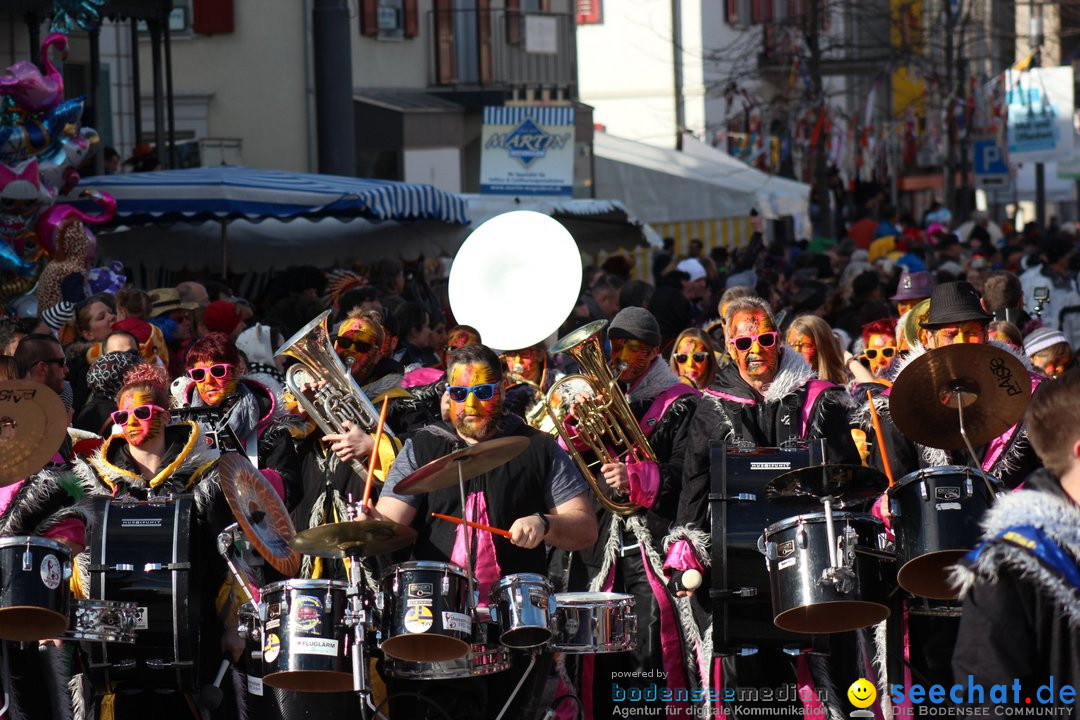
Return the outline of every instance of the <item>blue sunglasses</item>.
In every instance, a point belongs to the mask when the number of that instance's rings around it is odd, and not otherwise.
[[[493,397],[498,386],[498,382],[471,386],[448,386],[446,390],[452,401],[460,403],[464,402],[471,392],[478,400],[483,401],[489,400]]]

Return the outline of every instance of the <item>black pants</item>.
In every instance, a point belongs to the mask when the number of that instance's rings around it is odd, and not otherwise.
[[[3,642],[10,676],[10,685],[3,690],[9,694],[10,709],[17,709],[20,715],[31,720],[50,720],[71,712],[71,703],[67,688],[67,655],[65,651],[51,646],[39,646],[37,642],[20,643]],[[9,711],[9,718],[15,714]]]

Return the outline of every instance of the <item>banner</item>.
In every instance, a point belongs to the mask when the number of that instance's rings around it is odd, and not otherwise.
[[[1071,66],[1039,68],[1023,71],[1009,70],[1007,76],[1008,127],[1007,131],[1009,160],[1015,163],[1030,162],[1049,162],[1073,156],[1073,70]]]
[[[482,146],[480,193],[491,194],[569,196],[573,195],[574,134],[575,112],[573,107],[516,106],[512,107],[485,107],[483,113]]]

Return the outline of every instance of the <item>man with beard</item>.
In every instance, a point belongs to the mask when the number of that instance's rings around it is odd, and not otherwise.
[[[501,356],[507,376],[507,385],[505,406],[506,410],[520,416],[528,422],[531,409],[544,400],[544,395],[556,378],[555,369],[549,369],[545,344],[541,342],[526,348],[505,351]]]
[[[676,607],[666,589],[661,542],[675,516],[681,484],[687,432],[700,392],[681,381],[660,356],[661,328],[653,315],[643,308],[631,307],[620,310],[607,329],[618,385],[613,391],[624,392],[630,409],[657,460],[639,462],[626,457],[601,465],[599,481],[606,483],[618,501],[639,507],[633,514],[618,515],[602,510],[598,514],[600,541],[580,553],[581,563],[570,560],[570,588],[574,590],[605,591],[632,594],[637,618],[637,643],[633,652],[582,656],[580,679],[587,717],[602,718],[618,714],[611,693],[613,678],[648,677],[648,670],[664,669],[667,687],[674,691],[688,687],[683,640]],[[568,418],[568,434],[573,438],[575,417]],[[618,680],[620,686],[635,684]],[[592,452],[578,447],[589,457]]]
[[[861,461],[847,425],[848,400],[844,388],[815,378],[812,370],[800,354],[782,343],[771,308],[763,299],[751,296],[734,299],[725,310],[725,336],[732,363],[720,370],[714,383],[705,390],[689,427],[682,488],[678,501],[675,530],[666,538],[667,567],[682,571],[692,569],[706,572],[710,564],[710,531],[711,450],[717,445],[740,448],[783,447],[799,441],[824,440],[827,460],[832,463],[857,464]],[[719,656],[712,659],[712,623],[715,618],[705,579],[702,590],[693,593],[694,608],[700,627],[700,645],[696,648],[703,685],[730,687],[775,687],[795,679],[777,675],[777,668],[789,664],[777,651],[765,648],[751,657],[725,658],[722,670]],[[795,671],[807,678],[811,670],[801,654]],[[729,506],[728,523],[737,512]],[[719,547],[721,538],[711,539]]]
[[[466,567],[465,547],[471,546],[475,554],[475,572],[481,605],[486,604],[491,588],[500,578],[513,573],[546,573],[545,543],[566,550],[578,550],[596,543],[596,523],[586,485],[566,453],[559,448],[551,436],[526,426],[520,418],[503,412],[504,387],[502,365],[497,355],[484,345],[469,345],[451,353],[448,370],[449,426],[438,422],[417,431],[405,444],[387,478],[372,517],[412,526],[420,533],[413,548],[413,560],[449,562]],[[509,700],[513,700],[504,718],[531,718],[551,661],[551,654],[543,651],[530,671],[526,654],[514,652],[511,670],[484,678],[438,681],[389,680],[392,717],[444,717],[431,708],[443,709],[453,718],[496,718]],[[466,509],[462,509],[458,486],[420,495],[405,496],[395,493],[396,485],[415,470],[454,451],[492,439],[512,436],[528,438],[528,446],[520,455],[501,466],[466,482]],[[464,511],[477,522],[509,530],[509,539],[430,518],[432,511],[462,518]]]

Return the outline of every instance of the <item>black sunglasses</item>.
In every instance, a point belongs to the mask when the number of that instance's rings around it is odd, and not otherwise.
[[[769,331],[755,336],[751,335],[735,337],[729,341],[735,346],[737,350],[744,352],[749,351],[756,339],[761,348],[768,348],[775,345],[778,337],[778,332],[774,331]]]
[[[896,352],[896,348],[892,347],[886,347],[879,349],[872,348],[864,350],[864,355],[869,359],[874,360],[877,356],[879,351],[884,358],[890,358],[894,356]]]
[[[707,354],[703,352],[698,352],[691,355],[680,353],[674,356],[676,363],[681,364],[685,363],[689,357],[692,357],[694,361],[699,363],[705,361],[707,357]]]
[[[210,368],[193,368],[187,371],[190,378],[196,382],[202,382],[205,378],[208,370],[212,377],[220,379],[225,377],[232,364],[226,363],[213,364]]]
[[[54,364],[60,367],[66,367],[67,363],[66,358],[63,357],[59,358],[54,358],[44,359],[39,362],[50,364]]]
[[[337,346],[343,350],[348,350],[353,347],[357,352],[362,354],[371,351],[374,346],[370,343],[361,340],[342,337],[338,337],[335,342]]]

